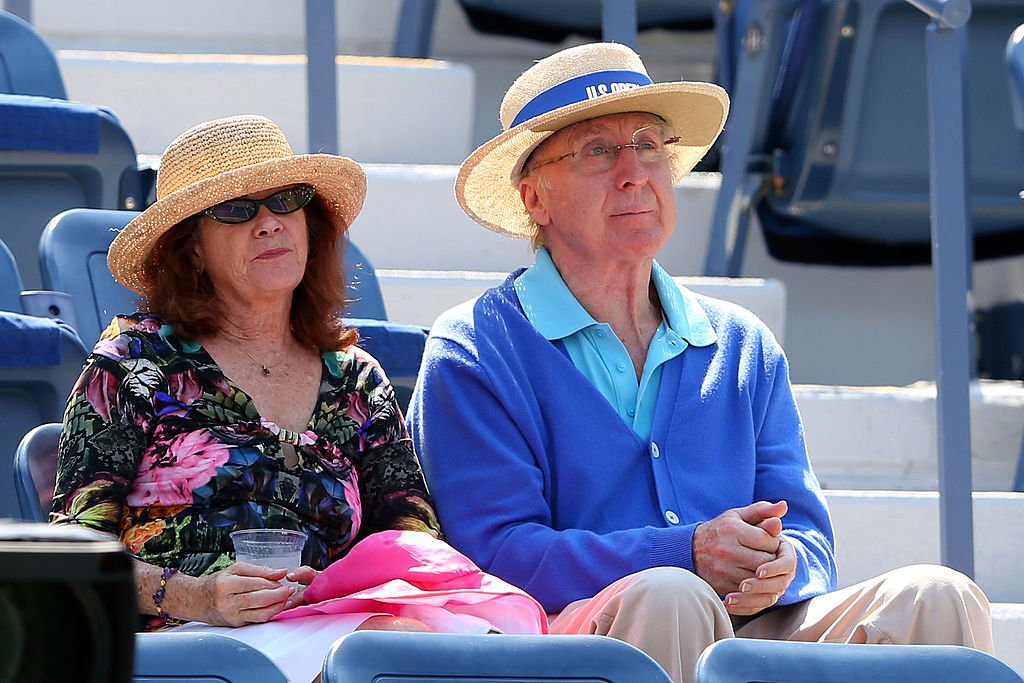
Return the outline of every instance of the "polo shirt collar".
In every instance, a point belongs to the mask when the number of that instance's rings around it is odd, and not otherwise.
[[[534,263],[515,280],[514,286],[526,316],[531,323],[540,334],[550,341],[564,338],[597,323],[575,297],[560,275],[547,250],[542,246],[537,252]]]
[[[671,330],[691,346],[702,347],[717,342],[717,336],[705,311],[693,293],[677,284],[673,278],[654,260],[652,271],[652,279],[660,300],[664,316]]]
[[[514,287],[525,315],[538,332],[548,340],[562,339],[598,323],[577,300],[560,275],[547,250],[543,246],[537,250],[535,262],[514,281]],[[666,271],[654,260],[652,270],[652,280],[659,297],[665,320],[670,330],[693,346],[706,346],[715,342],[717,337],[706,314],[693,293],[678,286]]]

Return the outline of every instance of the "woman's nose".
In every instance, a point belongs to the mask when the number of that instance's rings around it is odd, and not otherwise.
[[[256,229],[256,235],[263,236],[276,233],[283,229],[282,223],[279,217],[268,209],[266,206],[260,206],[257,214],[254,220],[254,225]]]

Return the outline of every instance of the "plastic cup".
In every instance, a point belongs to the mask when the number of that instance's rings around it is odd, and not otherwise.
[[[234,546],[237,562],[244,562],[273,569],[292,569],[301,565],[301,555],[307,536],[303,531],[280,529],[248,529],[231,532],[230,536]]]

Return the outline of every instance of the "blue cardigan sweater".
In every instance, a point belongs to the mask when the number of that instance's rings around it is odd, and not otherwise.
[[[782,524],[799,557],[796,578],[778,604],[788,604],[832,590],[837,580],[830,515],[806,454],[803,431],[790,386],[786,359],[770,331],[750,313],[734,305],[681,290],[705,310],[718,339],[707,347],[692,347],[665,365],[650,441],[642,441],[572,363],[562,348],[541,336],[523,314],[512,286],[518,270],[499,286],[441,316],[428,338],[419,383],[410,408],[410,428],[448,541],[488,571],[530,592],[552,613],[574,600],[592,596],[622,576],[656,566],[678,566],[692,571],[692,540],[695,527],[728,509],[763,500],[787,500],[790,509]]]

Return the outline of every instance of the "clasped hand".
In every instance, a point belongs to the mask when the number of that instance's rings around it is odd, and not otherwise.
[[[202,621],[213,625],[236,627],[254,623],[263,623],[284,610],[303,604],[303,594],[306,587],[317,575],[317,571],[305,565],[291,570],[267,568],[242,562],[234,564],[224,569],[199,579],[196,590],[199,594],[198,602],[206,607]],[[281,584],[282,578],[296,583],[295,585]]]
[[[697,527],[693,539],[693,560],[695,573],[707,582],[723,599],[727,611],[734,615],[752,615],[774,605],[795,577],[797,560],[794,548],[782,535],[782,518],[789,508],[785,500],[774,503],[760,501],[744,507],[731,509]]]

